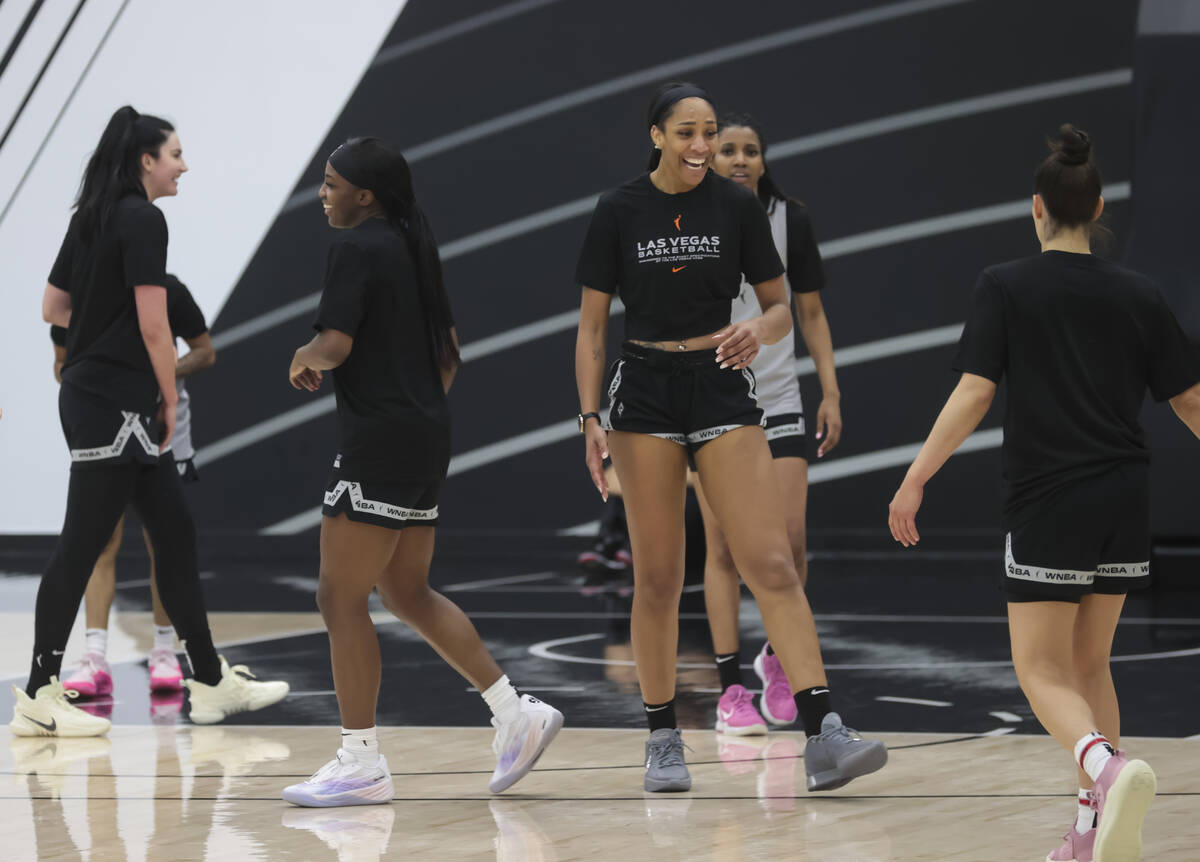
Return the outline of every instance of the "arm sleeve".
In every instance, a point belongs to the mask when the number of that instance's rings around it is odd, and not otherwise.
[[[349,241],[341,241],[331,247],[328,255],[324,287],[314,326],[316,330],[334,329],[354,337],[366,314],[369,298],[370,270],[367,258],[362,250]]]
[[[1149,330],[1154,334],[1149,345],[1147,384],[1154,399],[1160,402],[1168,400],[1182,393],[1200,381],[1200,347],[1192,343],[1180,325],[1162,294],[1155,288],[1153,309],[1154,323]]]
[[[809,293],[823,289],[826,285],[826,278],[822,261],[807,208],[793,201],[786,201],[787,242],[787,274],[792,291],[796,293]]]
[[[66,347],[67,329],[54,325],[50,325],[50,338],[55,346],[64,348]]]
[[[72,237],[73,231],[69,228],[55,260],[48,278],[48,282],[55,287],[69,292],[71,284],[72,252],[74,243]]]
[[[974,374],[999,383],[1007,366],[1007,341],[1001,285],[985,270],[976,283],[969,313],[958,347],[958,351],[953,367],[957,371]]]
[[[168,233],[165,217],[157,207],[148,203],[121,213],[120,229],[126,285],[129,290],[140,285],[150,285],[165,286]]]
[[[204,334],[208,329],[204,316],[187,287],[173,275],[167,274],[166,278],[168,295],[168,318],[170,327],[174,336],[185,339],[192,339]]]
[[[620,270],[620,244],[615,209],[606,199],[600,198],[593,213],[578,260],[575,276],[575,284],[611,294],[617,292]]]
[[[740,213],[740,268],[749,284],[757,285],[782,275],[785,271],[774,242],[769,219],[765,209],[755,195],[747,191],[739,195],[741,199]]]

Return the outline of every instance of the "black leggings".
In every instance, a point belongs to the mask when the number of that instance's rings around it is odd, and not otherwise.
[[[157,585],[162,604],[185,646],[196,680],[211,685],[220,681],[220,668],[209,630],[204,600],[198,576],[195,528],[172,457],[167,453],[155,467],[132,462],[71,471],[64,527],[39,587],[36,604],[34,653],[27,693],[31,696],[53,676],[59,675],[67,640],[93,569],[128,504],[132,503],[148,532],[155,556]]]

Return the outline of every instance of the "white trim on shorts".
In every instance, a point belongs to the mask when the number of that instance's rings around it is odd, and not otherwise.
[[[1072,586],[1089,586],[1093,584],[1096,572],[1090,571],[1046,568],[1023,564],[1015,561],[1012,551],[1012,537],[1010,532],[1006,536],[1005,562],[1006,576],[1015,579]]]
[[[806,434],[806,428],[803,416],[796,422],[784,424],[766,428],[765,433],[768,441],[788,436],[800,436]],[[767,417],[768,420],[772,417]]]
[[[344,492],[348,491],[352,507],[357,512],[364,512],[401,521],[431,521],[438,519],[438,510],[436,506],[430,509],[411,509],[397,506],[385,502],[366,499],[363,494],[360,483],[343,480],[339,480],[332,491],[327,491],[324,496],[324,504],[333,508]]]
[[[1102,577],[1125,578],[1137,578],[1148,577],[1150,573],[1150,561],[1143,562],[1100,564],[1097,571],[1097,575]]]
[[[85,462],[112,459],[120,456],[124,450],[131,437],[137,440],[147,454],[157,458],[160,454],[158,447],[154,444],[146,430],[140,422],[140,414],[128,411],[121,411],[124,420],[112,444],[108,446],[83,449],[71,449],[70,454],[72,462]],[[169,446],[163,451],[169,451]]]

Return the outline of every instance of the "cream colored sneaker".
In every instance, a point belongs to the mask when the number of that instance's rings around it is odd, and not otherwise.
[[[111,728],[110,720],[89,714],[68,702],[78,696],[74,691],[67,692],[56,676],[52,676],[50,683],[39,688],[34,698],[30,698],[23,690],[15,685],[11,686],[16,700],[14,707],[14,716],[10,724],[10,730],[16,736],[89,737],[103,735]]]
[[[190,720],[197,724],[216,724],[234,713],[258,710],[277,703],[287,695],[290,689],[288,683],[283,681],[258,681],[245,665],[228,666],[225,658],[220,656],[222,679],[217,685],[208,685],[191,678],[184,681],[190,696]]]

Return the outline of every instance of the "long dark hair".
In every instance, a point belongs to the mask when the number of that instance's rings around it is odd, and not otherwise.
[[[751,114],[731,112],[722,115],[718,122],[718,132],[733,127],[742,127],[751,129],[758,138],[762,155],[764,171],[758,183],[758,196],[765,208],[770,212],[778,202],[800,203],[798,200],[786,194],[772,177],[766,157],[768,146],[767,140],[758,121]]]
[[[122,197],[132,194],[146,196],[142,181],[141,156],[148,153],[156,157],[174,128],[169,122],[158,117],[140,114],[128,104],[116,110],[110,119],[86,167],[75,204],[79,226],[85,236],[93,236],[99,233],[111,215],[116,204]]]
[[[652,95],[647,111],[647,129],[656,126],[663,131],[663,123],[670,117],[676,104],[686,98],[695,97],[703,99],[716,109],[713,101],[706,91],[697,85],[685,82],[668,82],[657,88]],[[647,171],[655,171],[661,159],[661,151],[657,147],[651,146],[647,167]]]
[[[447,370],[459,366],[461,359],[451,334],[452,323],[437,244],[431,227],[423,210],[416,201],[410,167],[400,150],[375,137],[355,137],[344,143],[365,183],[362,187],[370,190],[382,207],[388,223],[406,242],[415,261],[418,286],[434,360],[438,368]]]
[[[1099,170],[1094,158],[1090,135],[1069,123],[1060,126],[1057,139],[1046,139],[1051,152],[1036,169],[1034,190],[1042,198],[1049,216],[1057,228],[1085,227],[1090,236],[1092,232],[1093,216],[1101,194],[1102,183]],[[1102,241],[1107,239],[1108,230],[1099,225]]]

